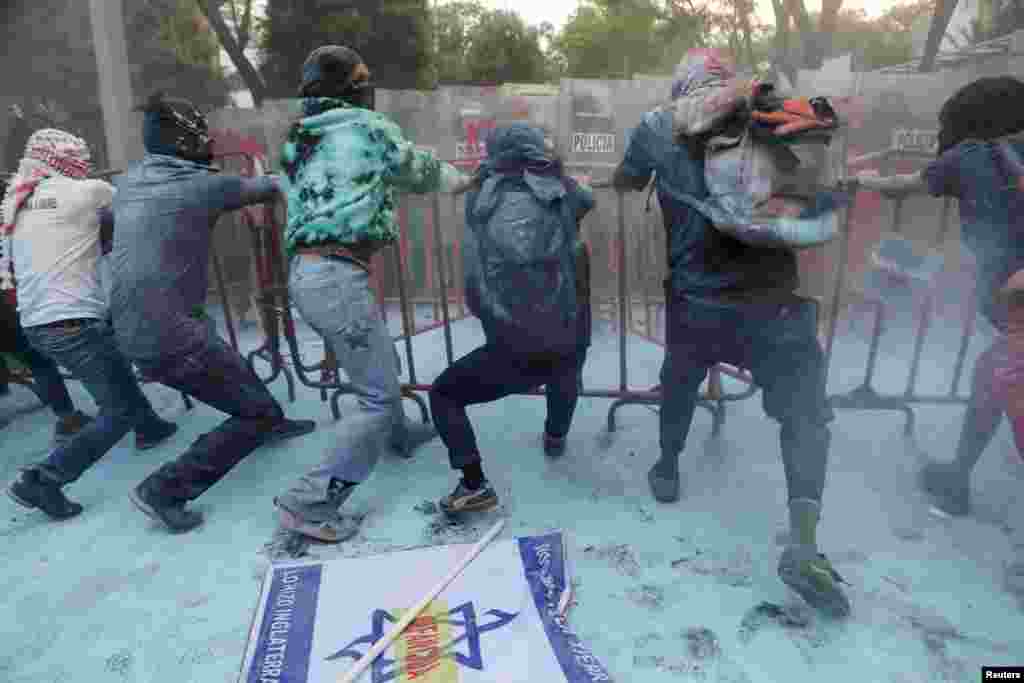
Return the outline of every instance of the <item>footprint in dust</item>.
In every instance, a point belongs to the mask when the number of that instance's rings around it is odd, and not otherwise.
[[[108,657],[105,663],[105,668],[107,672],[118,674],[123,677],[127,677],[132,667],[133,660],[131,652],[127,650],[121,650]]]
[[[761,603],[747,611],[742,620],[738,635],[741,642],[745,644],[750,643],[758,633],[766,627],[775,625],[780,626],[787,630],[806,630],[810,628],[812,620],[809,611],[791,606],[784,606],[766,602]]]

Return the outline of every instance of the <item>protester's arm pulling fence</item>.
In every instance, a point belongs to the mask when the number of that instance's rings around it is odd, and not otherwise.
[[[233,175],[211,176],[210,190],[212,195],[221,197],[223,211],[234,211],[250,205],[275,200],[281,191],[281,182],[279,177],[271,175],[252,177],[245,177]]]
[[[450,164],[441,160],[431,151],[417,148],[415,144],[405,138],[397,124],[382,119],[378,132],[383,136],[383,143],[385,150],[386,176],[399,190],[419,194],[441,192],[458,194],[471,188],[475,181],[475,177],[463,174]]]
[[[910,174],[900,174],[889,176],[878,176],[866,173],[857,174],[857,182],[861,188],[891,196],[904,196],[923,193],[927,190],[923,172],[917,172]]]
[[[648,143],[649,136],[644,133],[648,124],[647,121],[651,114],[647,114],[637,127],[630,132],[625,154],[623,160],[618,166],[613,174],[612,183],[613,187],[620,192],[631,191],[641,191],[647,187],[656,169],[656,162]]]
[[[971,143],[961,143],[947,150],[924,169],[910,174],[898,174],[884,177],[866,173],[857,174],[857,182],[861,188],[871,191],[876,191],[890,197],[901,197],[927,193],[937,197],[959,197],[961,193],[961,163],[964,153],[970,153]]]

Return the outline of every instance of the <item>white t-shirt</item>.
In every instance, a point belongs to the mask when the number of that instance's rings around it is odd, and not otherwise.
[[[21,325],[26,328],[69,319],[83,318],[104,319],[107,314],[107,300],[99,278],[98,263],[101,255],[99,209],[111,204],[116,189],[102,180],[75,180],[61,176],[44,179],[18,213],[13,238],[13,260]]]

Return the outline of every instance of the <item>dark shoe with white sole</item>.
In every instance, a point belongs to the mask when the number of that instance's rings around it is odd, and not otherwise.
[[[174,533],[183,533],[198,527],[203,521],[203,516],[198,512],[185,509],[185,502],[169,502],[160,498],[145,480],[130,492],[130,498],[134,505],[141,511],[154,520],[160,522]]]
[[[498,498],[492,486],[485,479],[478,488],[474,489],[467,486],[463,478],[452,493],[439,501],[439,506],[445,514],[456,514],[464,512],[480,512],[494,509],[498,504]]]
[[[47,478],[37,468],[26,468],[15,481],[10,484],[7,489],[8,496],[17,504],[28,509],[39,509],[52,519],[59,520],[69,519],[78,515],[83,511],[83,507],[79,504],[69,500],[63,493],[60,486]]]

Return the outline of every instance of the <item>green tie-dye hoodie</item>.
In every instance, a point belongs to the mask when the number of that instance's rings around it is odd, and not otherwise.
[[[372,243],[388,244],[400,236],[396,218],[395,190],[422,194],[439,191],[451,191],[466,181],[463,174],[428,151],[421,150],[405,138],[399,126],[383,114],[349,105],[339,100],[328,98],[312,98],[304,101],[305,117],[292,126],[284,146],[282,157],[288,206],[286,245],[290,255],[297,247],[332,242],[353,245]]]

